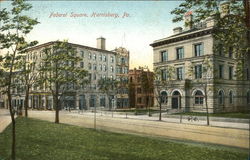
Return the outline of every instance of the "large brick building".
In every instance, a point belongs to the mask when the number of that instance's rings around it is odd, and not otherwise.
[[[153,82],[153,73],[151,72],[147,69],[141,68],[138,69],[134,68],[133,70],[129,70],[129,95],[130,107],[133,108],[144,108],[153,107],[154,103],[154,100],[153,83],[150,82]]]

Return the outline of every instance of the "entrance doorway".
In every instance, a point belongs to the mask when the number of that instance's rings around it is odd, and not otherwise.
[[[174,93],[172,95],[172,109],[176,109],[181,108],[181,96],[179,91],[174,91]]]

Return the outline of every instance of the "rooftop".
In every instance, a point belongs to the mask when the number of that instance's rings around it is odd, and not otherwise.
[[[117,54],[116,52],[105,50],[96,48],[83,45],[73,43],[69,43],[68,41],[68,45],[69,44],[76,47],[87,49],[96,51],[109,53],[116,54]],[[28,51],[30,51],[44,47],[52,45],[52,44],[58,42],[56,41],[52,41],[45,43],[29,48]]]

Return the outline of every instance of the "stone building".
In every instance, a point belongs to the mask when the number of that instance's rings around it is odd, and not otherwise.
[[[142,108],[153,107],[154,103],[154,102],[153,83],[149,83],[148,82],[151,82],[153,82],[153,73],[151,72],[147,69],[141,68],[138,69],[134,68],[133,70],[129,70],[129,95],[130,107],[133,108]],[[147,82],[145,82],[145,79],[146,79],[149,81]],[[148,84],[146,86],[146,83],[148,83]],[[144,79],[143,77],[145,77],[146,78]],[[151,91],[150,89],[151,87]]]
[[[87,70],[89,74],[90,84],[83,88],[78,88],[77,90],[73,87],[68,86],[66,95],[62,101],[61,108],[68,108],[68,107],[76,109],[92,109],[95,107],[101,108],[108,109],[109,105],[116,109],[117,96],[115,91],[111,96],[111,98],[109,97],[98,89],[98,80],[101,78],[111,78],[115,79],[124,76],[126,80],[126,75],[120,75],[117,71],[117,65],[121,66],[116,60],[120,61],[124,55],[121,53],[119,47],[117,51],[110,51],[106,50],[105,45],[105,38],[101,37],[97,39],[97,48],[76,44],[68,43],[78,50],[76,55],[82,59],[77,65]],[[38,87],[33,85],[30,92],[29,107],[33,108],[48,109],[53,109],[53,99],[48,89],[43,86]],[[25,59],[29,62],[36,62],[38,68],[43,56],[42,51],[44,48],[53,45],[55,42],[54,41],[38,45],[29,49]],[[129,60],[128,52],[124,47],[123,50],[126,58],[125,61],[126,67],[124,74],[127,73]],[[20,100],[23,106],[24,95],[19,95],[22,96],[17,99],[18,104]],[[128,105],[128,96],[123,98],[127,98],[124,104]],[[5,95],[4,101],[8,101],[7,100]],[[112,100],[109,103],[109,98]]]
[[[113,50],[113,51],[117,53],[116,56],[116,79],[120,81],[119,85],[117,89],[117,108],[129,108],[129,100],[128,89],[129,91],[128,84],[128,80],[129,62],[129,51],[122,47],[120,47]]]
[[[215,22],[212,18],[209,18],[205,21],[190,27],[190,25],[183,29],[180,27],[174,28],[174,35],[169,37],[157,40],[150,44],[153,48],[153,64],[154,68],[163,68],[161,72],[161,79],[167,79],[169,72],[163,67],[171,66],[174,70],[174,81],[172,81],[171,85],[166,86],[162,86],[161,94],[164,95],[165,99],[162,104],[163,108],[170,109],[182,109],[183,111],[202,112],[206,112],[205,97],[204,99],[205,91],[204,84],[207,84],[208,104],[209,112],[226,112],[248,110],[250,109],[250,58],[249,56],[244,60],[245,64],[243,72],[244,78],[241,80],[237,79],[236,73],[237,61],[232,48],[228,48],[228,53],[222,54],[222,51],[215,51],[214,48],[215,41],[212,35]],[[211,63],[211,70],[210,74],[205,74],[204,69],[204,60],[208,58]],[[192,13],[185,16],[186,21],[192,20]]]

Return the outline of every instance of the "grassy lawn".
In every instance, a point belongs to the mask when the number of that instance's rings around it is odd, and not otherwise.
[[[234,112],[230,113],[210,113],[209,116],[214,117],[218,117],[233,118],[239,118],[250,119],[250,114],[246,112]],[[206,113],[189,112],[188,112],[184,113],[181,114],[185,115],[200,116],[206,116]],[[179,115],[181,113],[175,113],[175,115]]]
[[[32,119],[18,118],[17,121],[17,159],[22,160],[103,160],[111,159],[116,160],[176,160],[222,160],[246,160],[248,156],[247,151],[243,150],[210,145],[194,144],[170,141],[159,139],[126,134],[121,134],[102,131],[97,131],[80,127],[61,124],[56,124],[44,121]],[[0,159],[8,160],[10,156],[11,140],[11,126],[8,126],[6,130],[2,133],[0,133]]]

